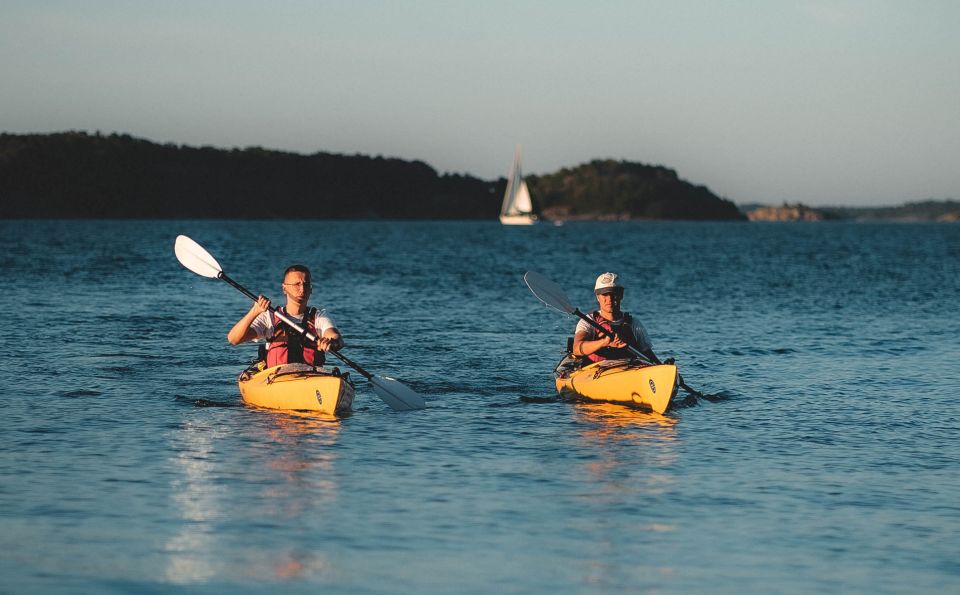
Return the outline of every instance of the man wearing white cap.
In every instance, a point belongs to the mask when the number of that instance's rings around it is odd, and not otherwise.
[[[611,339],[582,319],[576,327],[573,344],[573,355],[580,357],[585,356],[594,362],[609,359],[626,359],[634,357],[628,347],[632,346],[650,359],[653,363],[659,363],[644,327],[629,314],[620,310],[624,289],[617,274],[607,271],[597,278],[594,291],[600,308],[589,315],[594,321],[615,335],[616,339]]]

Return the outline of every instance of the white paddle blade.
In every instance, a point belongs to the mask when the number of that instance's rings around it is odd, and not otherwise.
[[[214,257],[208,253],[205,249],[192,239],[184,235],[180,235],[176,238],[174,248],[175,254],[180,263],[186,268],[199,275],[211,278],[217,278],[222,271],[221,267]]]
[[[552,281],[537,272],[529,271],[524,274],[524,281],[533,294],[540,300],[547,305],[568,314],[573,314],[576,310],[570,303],[562,288]]]
[[[426,408],[426,404],[423,398],[413,390],[396,380],[388,377],[377,376],[373,376],[369,378],[378,397],[394,410],[400,411]]]

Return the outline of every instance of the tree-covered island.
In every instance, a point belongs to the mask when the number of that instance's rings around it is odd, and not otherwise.
[[[379,157],[318,153],[307,155],[259,148],[229,149],[161,144],[121,134],[68,132],[47,134],[0,134],[0,218],[294,218],[496,219],[507,180],[486,181],[469,175],[440,174],[423,162]],[[732,202],[719,198],[706,188],[682,181],[672,169],[607,159],[540,176],[528,176],[528,184],[545,218],[735,220],[745,218]],[[290,212],[289,204],[301,204],[299,212]]]

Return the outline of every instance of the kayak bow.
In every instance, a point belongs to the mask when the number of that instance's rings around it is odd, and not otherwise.
[[[556,371],[556,388],[562,397],[627,404],[662,414],[666,411],[679,386],[679,377],[676,366],[671,364],[653,365],[635,359],[621,360],[606,360],[579,367],[574,358],[567,357],[559,364]]]

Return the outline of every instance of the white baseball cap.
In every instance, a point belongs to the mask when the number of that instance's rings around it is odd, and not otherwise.
[[[596,295],[611,293],[618,291],[623,291],[623,286],[621,285],[619,276],[615,273],[609,272],[605,272],[598,276],[595,285],[594,291]]]

